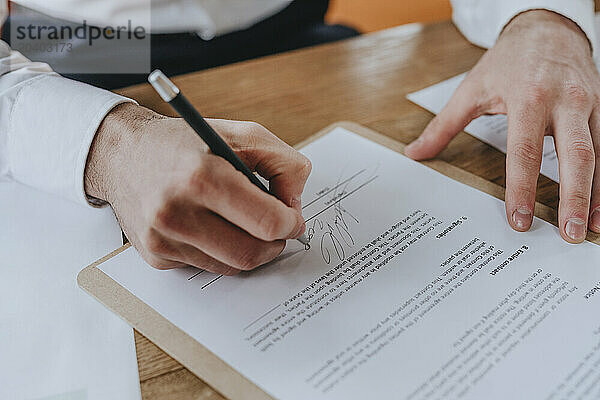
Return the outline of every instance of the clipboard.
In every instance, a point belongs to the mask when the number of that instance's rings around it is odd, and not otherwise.
[[[210,351],[112,279],[98,268],[98,266],[130,247],[129,243],[90,265],[80,272],[77,279],[79,286],[125,320],[130,325],[197,376],[225,397],[234,400],[273,400],[271,396]],[[504,200],[504,191],[502,187],[440,160],[430,160],[423,164],[455,180],[471,186],[497,198]],[[298,150],[339,127],[344,128],[399,153],[403,153],[405,145],[379,133],[352,122],[339,122],[333,124],[303,141],[296,146]],[[557,225],[557,212],[550,207],[537,203],[535,216]],[[600,235],[589,233],[587,239],[600,245]]]

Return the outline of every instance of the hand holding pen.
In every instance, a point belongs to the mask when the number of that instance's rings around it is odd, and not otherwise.
[[[171,81],[159,70],[155,70],[149,77],[149,81],[165,102],[170,104],[209,147],[212,153],[226,160],[236,169],[246,176],[250,182],[266,193],[271,194],[268,190],[257,177],[244,163],[237,155],[206,121]],[[304,233],[296,239],[305,246],[309,246],[309,239]]]
[[[86,170],[85,188],[88,195],[110,203],[128,239],[148,264],[161,269],[177,268],[189,265],[218,274],[231,275],[268,263],[280,254],[286,245],[286,240],[300,237],[306,228],[299,200],[310,171],[310,163],[307,158],[283,142],[257,123],[209,119],[208,124],[233,148],[244,163],[267,179],[274,197],[260,189],[222,157],[213,154],[207,145],[183,119],[166,117],[133,103],[125,103],[114,108],[101,124],[90,150]]]

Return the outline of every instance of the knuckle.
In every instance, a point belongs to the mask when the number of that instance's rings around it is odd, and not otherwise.
[[[163,238],[154,231],[152,230],[147,233],[143,242],[145,247],[152,255],[161,256],[166,256],[170,255],[171,251],[170,247],[164,238]]]
[[[258,123],[253,121],[248,121],[243,123],[241,131],[244,144],[245,147],[250,147],[257,143],[257,138],[267,136],[271,134],[265,127]]]
[[[211,169],[208,161],[204,160],[201,164],[191,172],[187,183],[188,187],[193,188],[194,192],[202,193],[206,191],[210,185],[212,177]]]
[[[312,162],[305,156],[300,153],[297,153],[300,155],[298,161],[298,166],[297,170],[298,175],[305,179],[309,176],[312,171]]]
[[[256,132],[259,130],[255,129],[250,129],[246,133],[238,142],[236,146],[238,150],[243,151],[251,150],[259,147],[259,137]]]
[[[261,257],[256,247],[248,246],[240,251],[235,260],[233,267],[237,269],[246,271],[254,269],[261,265],[262,263]]]
[[[586,140],[571,140],[567,147],[567,154],[569,159],[577,163],[591,164],[595,162],[596,156],[593,145],[590,141]]]
[[[567,208],[574,210],[578,210],[582,212],[586,212],[589,206],[590,197],[583,192],[578,190],[577,190],[568,194],[566,198],[566,204]]]
[[[522,167],[526,169],[532,168],[537,166],[540,161],[541,156],[538,148],[532,142],[523,141],[513,144],[511,152],[514,156],[517,163]]]
[[[174,201],[170,199],[165,201],[161,207],[157,210],[153,218],[152,227],[161,230],[165,230],[169,231],[178,229],[179,221],[178,212],[178,208]]]
[[[265,133],[267,130],[264,126],[256,122],[252,121],[251,121],[247,123],[248,125],[249,130],[252,132],[261,133]]]
[[[280,218],[271,210],[267,209],[263,214],[260,220],[259,224],[259,228],[262,234],[260,238],[266,241],[273,241],[279,239],[281,239],[284,234],[283,231],[285,227],[282,218]]]
[[[526,87],[524,95],[525,103],[530,106],[539,107],[544,106],[547,102],[550,97],[550,91],[544,83],[540,82],[535,82],[530,84]]]
[[[567,82],[564,87],[564,92],[567,100],[574,105],[580,106],[584,106],[592,103],[593,99],[588,89],[578,83],[571,82]]]
[[[507,198],[511,198],[515,201],[520,202],[515,199],[521,199],[526,201],[530,201],[531,199],[535,199],[536,193],[535,186],[532,186],[523,180],[518,180],[515,182],[508,182],[507,187]]]

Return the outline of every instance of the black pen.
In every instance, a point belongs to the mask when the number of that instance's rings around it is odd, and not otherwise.
[[[214,154],[223,158],[233,165],[237,170],[241,172],[255,185],[265,192],[272,195],[257,177],[243,162],[218,134],[212,128],[184,96],[173,82],[160,70],[156,70],[150,74],[148,80],[165,102],[169,103],[174,109],[206,143]],[[296,240],[306,246],[309,246],[309,238],[304,234]]]

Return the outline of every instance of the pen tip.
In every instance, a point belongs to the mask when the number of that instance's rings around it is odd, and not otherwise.
[[[309,250],[310,248],[310,239],[305,235],[307,234],[302,234],[297,240],[304,245],[306,250]]]

